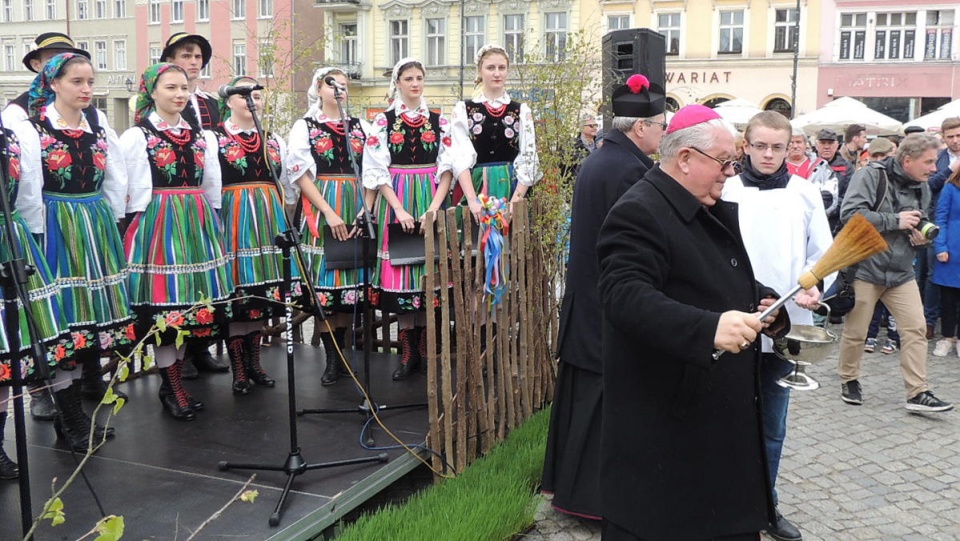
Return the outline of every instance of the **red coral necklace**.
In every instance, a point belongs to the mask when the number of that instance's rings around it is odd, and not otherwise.
[[[180,130],[181,134],[174,134],[172,129],[165,131],[166,136],[175,144],[181,147],[183,147],[190,142],[192,138],[192,134],[191,130],[183,129]]]
[[[400,115],[402,120],[404,124],[411,128],[416,129],[421,127],[427,122],[427,117],[423,115],[417,115],[415,119],[409,118],[406,112]]]
[[[261,138],[259,132],[254,132],[252,136],[248,139],[242,138],[240,133],[234,134],[231,135],[231,139],[237,142],[241,148],[245,151],[246,154],[253,154],[257,152],[261,145]]]
[[[487,101],[483,103],[483,104],[488,113],[495,118],[499,118],[503,116],[507,108],[507,104],[503,104],[498,107],[494,107],[490,105],[491,102]]]

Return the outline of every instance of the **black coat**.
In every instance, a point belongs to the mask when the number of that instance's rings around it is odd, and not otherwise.
[[[601,489],[604,518],[648,541],[690,541],[760,531],[775,517],[764,451],[759,398],[759,341],[746,351],[712,360],[714,338],[721,313],[728,310],[755,311],[760,298],[776,294],[756,282],[739,230],[736,204],[720,201],[708,209],[657,166],[627,192],[611,210],[601,230],[598,246],[601,273],[599,290],[603,313],[603,422],[601,432]],[[787,327],[784,309],[775,325]]]
[[[602,370],[600,349],[601,333],[601,312],[597,288],[600,272],[597,256],[597,239],[601,226],[609,211],[620,197],[655,164],[632,141],[619,131],[613,131],[606,137],[604,145],[589,156],[583,163],[575,185],[572,206],[570,248],[565,291],[561,309],[557,356],[561,361],[599,374]]]

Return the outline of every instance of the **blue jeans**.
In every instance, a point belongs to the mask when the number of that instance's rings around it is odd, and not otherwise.
[[[877,302],[872,319],[868,328],[867,338],[877,338],[883,318],[892,318],[892,316],[882,302]],[[895,322],[890,323],[887,328],[887,337],[895,343],[899,348],[900,344],[900,338]]]
[[[924,315],[927,325],[935,327],[941,316],[941,304],[940,287],[932,282],[931,278],[935,264],[936,257],[934,248],[932,246],[925,249],[926,273],[926,279],[922,286],[921,290],[924,308]],[[923,257],[918,253],[918,258]]]
[[[779,502],[776,488],[776,481],[786,433],[786,424],[790,394],[790,389],[776,384],[777,380],[793,371],[795,366],[772,353],[763,353],[761,364],[761,383],[762,411],[764,434],[764,443],[767,455],[769,475],[775,503]]]

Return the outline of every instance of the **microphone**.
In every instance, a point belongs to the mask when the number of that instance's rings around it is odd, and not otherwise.
[[[327,76],[324,80],[325,84],[334,88],[340,91],[344,92],[346,91],[346,87],[340,83],[332,76]]]
[[[239,86],[221,85],[218,91],[218,94],[221,98],[226,99],[234,95],[248,95],[256,90],[263,90],[263,86],[258,84],[251,86]]]

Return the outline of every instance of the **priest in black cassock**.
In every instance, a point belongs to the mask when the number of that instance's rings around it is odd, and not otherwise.
[[[583,163],[577,177],[573,198],[569,262],[561,311],[558,347],[559,369],[546,452],[542,486],[544,492],[553,493],[553,506],[559,511],[595,520],[601,517],[599,484],[600,428],[602,394],[601,339],[601,309],[597,289],[599,270],[596,247],[600,227],[614,203],[655,164],[647,155],[656,153],[665,127],[665,92],[659,84],[651,84],[642,74],[630,76],[626,84],[615,89],[612,96],[613,123],[603,146],[589,155]]]

